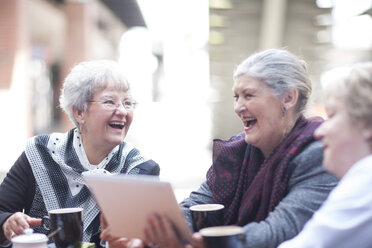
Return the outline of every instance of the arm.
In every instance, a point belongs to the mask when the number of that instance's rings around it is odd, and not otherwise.
[[[194,205],[201,204],[215,203],[212,198],[213,196],[211,191],[205,180],[201,185],[197,191],[193,191],[188,198],[184,199],[180,204],[180,205],[183,209],[185,216],[185,217],[190,228],[192,231],[192,221],[190,209],[188,208]]]
[[[322,165],[322,146],[320,142],[315,142],[310,145],[292,161],[291,165],[292,171],[291,177],[289,181],[288,192],[273,212],[271,212],[265,220],[258,223],[249,223],[244,227],[247,237],[247,245],[250,247],[276,247],[282,242],[291,238],[300,232],[304,225],[311,217],[324,201],[327,197],[329,193],[336,185],[338,181],[336,177],[326,172]]]
[[[372,194],[369,192],[372,186],[371,175],[371,170],[372,156],[369,156],[369,159],[364,159],[364,164],[359,163],[359,165],[355,164],[341,180],[337,187],[332,191],[327,200],[306,224],[301,233],[291,240],[281,244],[279,248],[302,247],[307,247],[311,248],[320,247],[335,247],[339,248],[358,247],[370,247],[372,243],[372,213],[371,209],[372,203]]]
[[[0,187],[0,223],[1,227],[0,232],[0,243],[6,240],[4,236],[3,229],[3,224],[10,216],[16,212],[23,212],[28,213],[30,209],[34,194],[35,190],[35,180],[29,163],[25,154],[26,153],[22,153],[10,170],[4,180]]]
[[[139,174],[148,175],[150,175],[159,176],[160,172],[160,168],[158,164],[152,160],[149,160],[145,162],[136,167],[140,169]]]

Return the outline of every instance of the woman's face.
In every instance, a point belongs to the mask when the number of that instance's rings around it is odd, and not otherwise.
[[[80,128],[83,138],[83,143],[94,147],[98,147],[110,151],[116,146],[122,143],[128,131],[133,119],[133,110],[127,110],[121,103],[132,99],[129,91],[125,92],[106,88],[106,89],[96,92],[91,100],[88,104],[88,108],[86,112],[82,113],[82,119],[83,123]],[[115,108],[110,108],[108,103],[117,103],[120,105]]]
[[[243,75],[236,78],[234,83],[233,90],[235,100],[234,103],[234,107],[235,113],[239,116],[243,123],[245,134],[245,138],[246,142],[260,149],[266,158],[281,141],[285,134],[286,128],[283,121],[282,103],[272,94],[272,92],[270,88],[260,81],[245,75]]]
[[[317,139],[321,139],[324,145],[324,156],[323,163],[325,168],[330,172],[334,174],[339,178],[343,177],[353,164],[363,157],[363,151],[369,146],[364,140],[360,126],[353,124],[346,110],[346,108],[342,94],[338,91],[334,90],[326,97],[325,106],[328,117],[328,120],[326,121],[316,130],[314,135]]]

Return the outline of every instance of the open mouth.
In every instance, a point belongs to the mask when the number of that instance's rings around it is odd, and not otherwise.
[[[254,125],[255,123],[256,125],[257,119],[253,118],[249,118],[251,119],[244,120],[244,125],[247,129],[248,128]]]
[[[109,126],[113,128],[122,130],[124,128],[125,124],[124,123],[112,122],[108,124],[110,125]]]

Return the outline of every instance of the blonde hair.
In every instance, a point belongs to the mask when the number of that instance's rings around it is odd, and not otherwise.
[[[353,123],[360,124],[367,128],[372,128],[372,62],[366,62],[364,63],[360,63],[353,66],[348,76],[344,80],[346,109]]]

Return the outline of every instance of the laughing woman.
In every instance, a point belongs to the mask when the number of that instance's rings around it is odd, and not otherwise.
[[[75,66],[65,79],[60,100],[61,107],[77,127],[66,133],[55,133],[33,137],[27,143],[26,148],[12,167],[0,187],[0,240],[3,246],[10,245],[9,241],[13,235],[22,234],[27,227],[34,226],[37,232],[44,232],[40,227],[40,217],[47,215],[48,210],[70,207],[80,207],[84,209],[84,224],[83,241],[99,243],[100,224],[99,219],[99,209],[82,178],[82,173],[113,173],[159,175],[160,168],[155,162],[143,156],[135,147],[124,141],[133,119],[133,110],[136,103],[132,98],[127,81],[116,62],[105,60],[83,62]]]
[[[270,49],[250,56],[238,66],[233,77],[234,110],[242,122],[244,131],[226,141],[215,139],[213,147],[213,163],[207,174],[206,181],[182,203],[190,226],[192,222],[189,209],[193,204],[218,203],[225,205],[224,224],[243,226],[246,234],[246,247],[272,248],[293,237],[300,232],[306,222],[320,206],[337,183],[337,178],[326,172],[322,166],[322,144],[314,139],[314,131],[323,121],[319,118],[306,119],[303,114],[311,93],[311,85],[304,62],[285,50]],[[184,247],[177,239],[166,218],[155,215],[149,218],[148,226],[145,230],[146,242],[155,244],[159,247]],[[194,235],[194,247],[203,247],[201,236]]]
[[[338,185],[331,193],[322,206],[305,226],[302,232],[293,239],[282,244],[279,248],[290,248],[294,247],[303,248],[347,248],[352,247],[367,248],[372,247],[372,195],[371,191],[372,185],[372,104],[372,62],[365,62],[354,66],[347,76],[332,82],[327,82],[325,89],[325,106],[329,119],[318,128],[315,133],[316,138],[321,139],[324,144],[324,167],[341,179]]]

